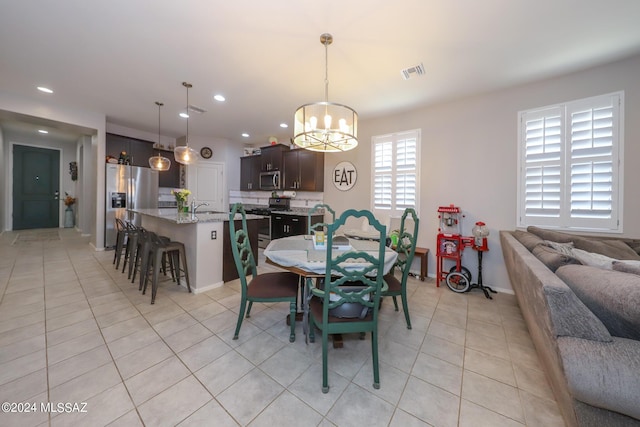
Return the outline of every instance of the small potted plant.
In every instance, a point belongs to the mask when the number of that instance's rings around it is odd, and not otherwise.
[[[66,206],[65,215],[65,228],[72,228],[74,225],[74,214],[72,206],[76,203],[77,199],[65,192],[65,197],[63,200]]]

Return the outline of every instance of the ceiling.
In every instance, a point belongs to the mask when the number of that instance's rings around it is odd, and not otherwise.
[[[158,111],[154,101],[163,101],[161,134],[178,138],[186,133],[186,122],[177,116],[186,106],[185,80],[193,85],[188,102],[207,111],[190,117],[189,135],[231,140],[241,144],[266,144],[271,135],[287,141],[293,134],[293,113],[302,104],[324,100],[325,50],[319,39],[321,34],[329,31],[335,40],[328,50],[329,101],[352,106],[363,120],[563,74],[640,53],[640,2],[636,0],[396,0],[322,0],[242,0],[236,1],[200,0],[167,1],[147,0],[113,0],[102,2],[81,0],[27,1],[0,0],[0,90],[53,105],[105,114],[109,123],[154,133],[158,132]],[[33,119],[0,111],[0,127],[27,132]],[[400,70],[423,63],[425,75],[403,80]],[[55,93],[47,95],[36,90],[36,86],[49,86]],[[218,92],[227,97],[223,104],[211,99]],[[60,135],[81,131],[63,126]],[[288,123],[288,130],[278,125]]]

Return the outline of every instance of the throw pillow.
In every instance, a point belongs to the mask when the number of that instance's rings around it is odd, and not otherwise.
[[[556,242],[548,240],[545,240],[544,243],[545,245],[550,247],[561,253],[569,256],[573,256],[574,244],[573,242],[561,243]]]
[[[544,240],[538,236],[528,232],[520,230],[515,230],[512,235],[524,246],[531,252],[538,244],[544,243]]]
[[[640,276],[614,271],[609,271],[589,266],[582,266],[568,265],[558,269],[556,273],[573,291],[584,304],[599,318],[613,336],[632,339],[640,340]]]
[[[612,269],[618,271],[633,274],[640,275],[640,261],[621,260],[623,261],[613,261],[612,265]]]
[[[599,268],[608,270],[612,270],[612,266],[615,259],[607,256],[596,253],[588,252],[587,251],[575,248],[572,252],[574,257],[578,260],[581,264]]]
[[[621,240],[613,239],[606,239],[602,240],[594,238],[588,238],[576,236],[574,240],[575,247],[586,251],[607,256],[614,259],[629,260],[640,260],[640,257],[628,244]]]
[[[552,248],[542,245],[538,245],[533,249],[532,253],[549,269],[554,272],[561,266],[571,264],[581,264],[578,260],[572,257],[557,251]]]

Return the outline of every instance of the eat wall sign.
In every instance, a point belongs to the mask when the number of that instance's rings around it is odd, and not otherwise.
[[[350,189],[355,185],[357,178],[357,171],[354,165],[348,161],[344,161],[337,164],[334,169],[332,178],[334,184],[338,189],[342,191],[346,191]]]

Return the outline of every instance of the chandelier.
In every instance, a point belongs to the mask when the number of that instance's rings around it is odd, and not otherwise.
[[[158,152],[157,156],[153,156],[149,158],[149,164],[152,170],[161,171],[165,171],[169,170],[171,165],[171,161],[167,157],[161,156],[160,152]],[[160,126],[160,109],[164,104],[160,102],[156,101],[155,103],[158,107],[158,146],[160,146],[161,139]]]
[[[320,41],[325,47],[325,101],[307,104],[303,105],[296,110],[294,121],[294,144],[307,150],[323,152],[339,152],[351,150],[357,146],[357,123],[358,117],[356,111],[345,105],[328,102],[328,47],[334,39],[331,34],[325,33],[320,36]]]
[[[186,88],[187,96],[187,104],[185,112],[186,112],[187,127],[185,141],[185,146],[176,146],[174,150],[174,156],[176,161],[183,164],[188,165],[197,162],[198,158],[197,151],[189,147],[188,143],[189,123],[189,90],[192,86],[192,84],[183,81],[182,85]]]

